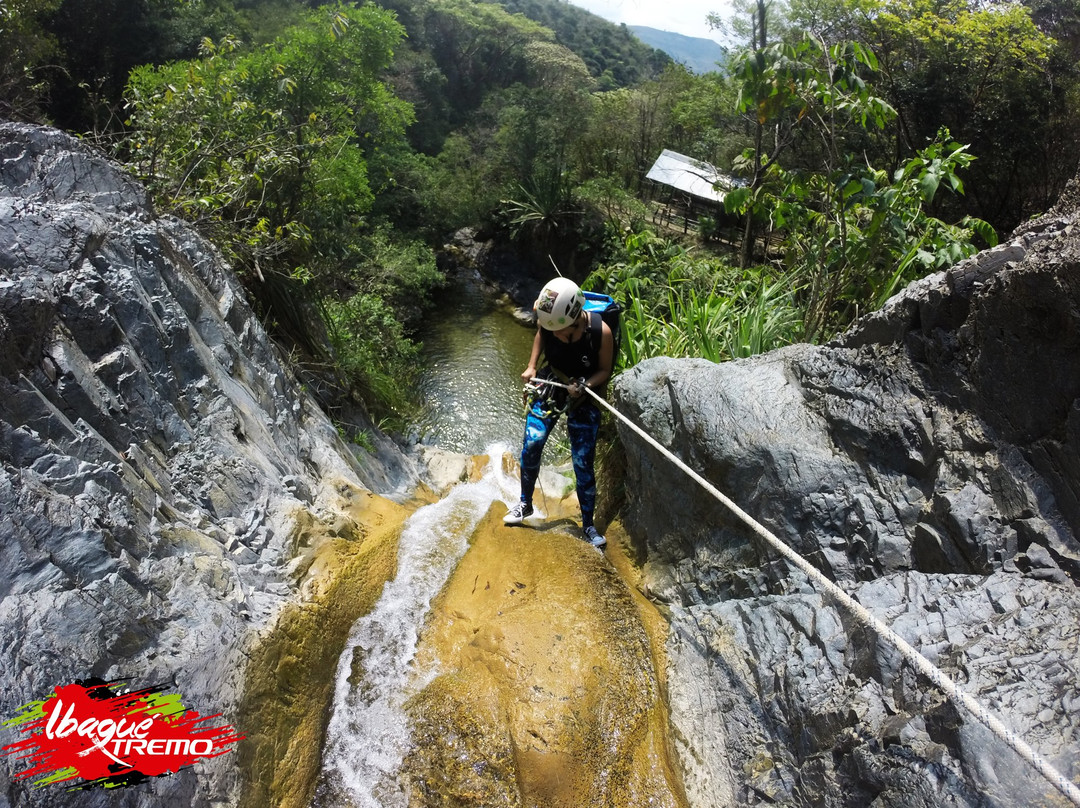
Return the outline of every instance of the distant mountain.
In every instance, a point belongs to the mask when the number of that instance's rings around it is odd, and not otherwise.
[[[722,63],[726,60],[727,52],[721,45],[711,39],[685,36],[680,34],[656,29],[644,26],[630,25],[628,28],[644,43],[668,54],[675,61],[683,64],[692,71],[700,74],[719,70],[717,63]]]

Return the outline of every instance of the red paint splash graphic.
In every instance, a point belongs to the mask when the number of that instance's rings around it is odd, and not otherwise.
[[[36,778],[35,787],[79,779],[84,780],[71,790],[134,785],[152,777],[172,774],[200,759],[217,757],[228,752],[241,739],[229,725],[210,725],[219,714],[204,717],[182,706],[179,694],[166,695],[158,687],[126,692],[124,683],[92,679],[56,687],[48,698],[24,705],[14,717],[2,723],[28,736],[24,740],[4,746],[1,752],[30,762],[31,767],[15,775],[19,779]]]

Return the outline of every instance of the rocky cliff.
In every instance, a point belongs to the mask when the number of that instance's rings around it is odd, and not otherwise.
[[[614,403],[956,680],[1075,782],[1080,776],[1080,592],[1080,277],[1080,191],[1074,183],[1057,210],[1016,234],[1011,241],[911,287],[834,342],[820,347],[802,345],[723,365],[662,359],[645,362],[617,379]],[[938,806],[1063,805],[1057,792],[998,738],[946,700],[890,647],[818,591],[657,453],[624,430],[628,500],[625,517],[649,595],[670,607],[669,678],[671,708],[692,805]]]
[[[329,692],[312,692],[320,676],[329,679],[349,626],[393,569],[394,505],[373,495],[411,486],[410,464],[380,439],[380,457],[347,446],[283,363],[214,250],[182,222],[154,213],[141,187],[76,140],[48,129],[2,123],[0,140],[0,714],[8,718],[19,705],[48,696],[53,687],[92,676],[172,689],[203,715],[219,712],[249,736],[241,751],[133,789],[63,794],[64,805],[176,805],[264,804],[276,766],[287,759],[294,782],[313,777]],[[13,758],[5,757],[0,805],[56,805],[55,789],[32,792],[13,780]],[[362,555],[368,581],[322,609],[338,570]],[[286,653],[274,648],[275,631],[295,634]],[[258,786],[241,782],[245,769]],[[286,715],[302,707],[308,716]]]

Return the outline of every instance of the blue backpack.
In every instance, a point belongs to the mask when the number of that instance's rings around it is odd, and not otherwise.
[[[607,323],[612,333],[613,343],[612,370],[614,371],[617,361],[621,344],[620,322],[622,307],[611,297],[605,294],[583,291],[585,301],[584,310],[588,312],[598,312],[603,322]],[[594,339],[599,339],[599,331],[592,328],[593,317],[589,317],[589,328],[590,336]]]

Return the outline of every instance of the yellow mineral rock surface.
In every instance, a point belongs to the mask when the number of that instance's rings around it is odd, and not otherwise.
[[[575,496],[562,490],[548,499],[538,490],[537,506],[547,516],[533,528],[503,526],[504,505],[496,502],[474,530],[468,549],[428,611],[414,665],[418,681],[407,707],[412,723],[412,746],[399,775],[413,806],[466,806],[538,808],[685,808],[686,802],[668,738],[669,727],[663,692],[665,621],[636,590],[636,569],[623,551],[626,540],[617,524],[610,527],[604,555],[581,540]],[[418,491],[414,502],[404,507],[343,483],[329,519],[298,511],[294,539],[301,596],[253,650],[242,724],[241,766],[244,776],[242,805],[309,806],[320,769],[320,753],[332,703],[332,679],[351,624],[373,607],[384,582],[394,577],[397,542],[403,522],[415,508],[440,497],[435,491]],[[461,480],[477,478],[487,458],[474,458]]]
[[[648,630],[662,631],[660,620],[620,576],[608,558],[581,540],[577,525],[558,506],[544,505],[549,517],[537,530],[502,525],[503,506],[497,503],[477,528],[469,548],[430,612],[418,654],[418,670],[430,670],[435,676],[408,706],[414,721],[414,750],[406,759],[403,774],[409,784],[412,805],[522,806],[528,808],[653,806],[677,808],[686,804],[667,741],[668,723]],[[614,531],[607,551],[621,563],[622,559]]]

